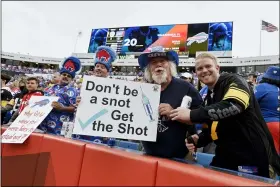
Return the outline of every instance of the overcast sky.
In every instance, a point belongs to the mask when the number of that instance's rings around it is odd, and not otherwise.
[[[126,2],[117,1],[113,2],[87,2],[71,1],[57,2],[53,1],[47,2],[32,2],[24,1],[14,2],[2,1],[2,50],[6,52],[11,52],[39,56],[63,58],[73,53],[78,31],[82,31],[82,35],[78,40],[76,52],[81,53],[87,52],[91,31],[94,28],[103,28],[142,25],[154,25],[215,22],[233,21],[233,56],[246,57],[259,55],[260,37],[260,20],[264,20],[275,25],[279,28],[279,1],[247,2],[242,1],[230,2],[180,2],[171,1],[169,2],[152,2],[148,1]],[[279,31],[271,33],[262,30],[262,55],[279,55]]]

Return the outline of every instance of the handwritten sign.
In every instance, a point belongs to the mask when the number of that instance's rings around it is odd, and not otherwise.
[[[2,143],[23,143],[30,135],[40,124],[46,117],[50,112],[52,110],[51,103],[58,100],[58,97],[35,96],[34,96],[32,96],[29,101],[29,105],[24,108],[24,109],[17,118],[8,128],[2,135]]]
[[[77,109],[73,134],[107,137],[127,139],[150,141],[156,141],[158,118],[158,108],[160,100],[160,94],[161,90],[160,85],[151,84],[136,82],[130,82],[122,80],[118,80],[89,76],[84,76],[81,91],[81,102]]]

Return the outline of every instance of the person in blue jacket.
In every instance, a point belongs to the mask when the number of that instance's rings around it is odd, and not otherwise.
[[[280,72],[280,68],[277,66],[270,66],[265,73],[262,78],[259,85],[256,86],[254,92],[260,106],[262,114],[264,118],[273,137],[275,146],[278,153],[279,155],[280,143],[279,145],[280,139],[280,127],[279,129],[280,123]]]
[[[259,75],[256,80],[256,83],[257,85],[260,84],[261,81],[263,77],[263,75]]]

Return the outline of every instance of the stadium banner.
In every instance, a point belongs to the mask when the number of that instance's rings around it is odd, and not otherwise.
[[[189,24],[188,29],[188,37],[186,41],[186,51],[188,51],[188,55],[186,56],[193,57],[194,57],[197,50],[198,51],[207,51],[208,47],[208,36],[209,24],[207,23],[203,23],[205,24]]]
[[[94,53],[99,45],[104,45],[109,46],[115,50],[117,54],[126,55],[139,55],[142,53],[149,52],[152,47],[157,46],[162,46],[166,50],[175,50],[180,56],[195,57],[197,51],[232,51],[233,22],[215,22],[213,23],[183,24],[162,25],[142,26],[128,27],[110,28],[94,29],[92,30],[89,44],[88,53]]]
[[[210,23],[209,25],[208,44],[208,51],[232,51],[232,36],[233,22],[220,22],[216,23]]]
[[[110,46],[119,54],[133,55],[134,54],[140,54],[144,52],[149,52],[153,46],[162,46],[166,50],[174,50],[180,52],[185,52],[188,27],[187,23],[186,24],[168,25],[146,26],[128,27],[120,28],[98,29],[93,29],[91,35],[90,43],[89,44],[88,53],[94,53],[99,45],[104,45]]]
[[[20,114],[16,119],[7,129],[2,135],[2,139],[1,142],[4,143],[18,143],[20,144],[24,142],[30,135],[40,124],[46,117],[50,112],[52,110],[52,106],[51,105],[53,101],[58,101],[58,97],[36,96],[32,96],[29,101],[29,103]]]
[[[129,82],[122,80],[104,78],[89,76],[84,76],[80,94],[82,99],[77,109],[74,127],[73,134],[95,136],[117,138],[135,140],[156,141],[158,118],[158,108],[160,100],[160,95],[161,89],[160,85],[150,84],[138,82]]]
[[[136,27],[132,27],[126,28],[122,47],[121,52],[127,54],[137,52],[150,52],[151,48],[155,46],[162,46],[166,50],[185,51],[185,44],[187,36],[187,30],[188,25],[184,24],[180,25],[166,25],[152,26]]]

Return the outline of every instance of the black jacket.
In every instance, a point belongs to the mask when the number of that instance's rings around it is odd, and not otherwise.
[[[190,135],[194,134],[195,132],[194,126],[192,126],[175,121],[169,120],[163,116],[159,116],[158,123],[158,127],[157,138],[156,142],[150,142],[142,141],[143,146],[147,154],[150,155],[167,158],[183,158],[187,155],[188,151],[187,147],[185,146],[186,132]],[[169,104],[172,108],[176,108],[180,106],[183,98],[186,94],[192,98],[191,109],[198,108],[202,103],[202,99],[200,95],[196,89],[189,83],[180,79],[172,78],[171,82],[165,90],[161,91],[160,99],[160,103],[165,103]]]
[[[192,123],[205,123],[203,130],[200,136],[197,147],[206,146],[209,142],[214,141],[217,146],[215,156],[212,161],[211,165],[218,167],[230,169],[234,170],[238,170],[238,166],[254,166],[258,167],[258,175],[265,177],[269,177],[269,164],[273,167],[276,173],[280,174],[280,159],[275,149],[273,139],[263,118],[259,106],[252,89],[244,79],[240,76],[226,73],[220,75],[212,94],[210,89],[204,101],[204,107],[194,110],[192,110],[190,115]]]

